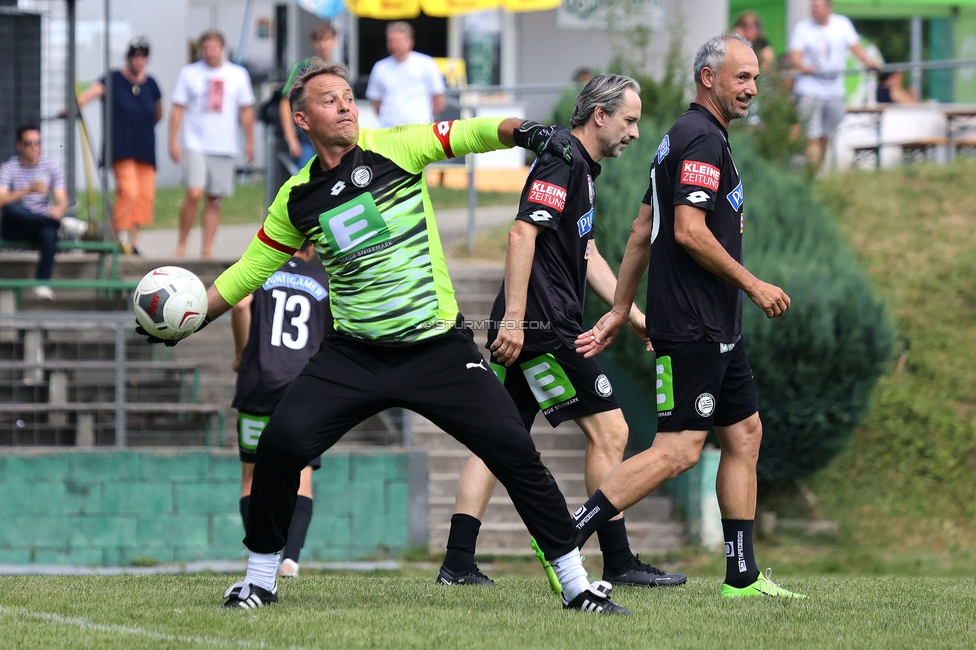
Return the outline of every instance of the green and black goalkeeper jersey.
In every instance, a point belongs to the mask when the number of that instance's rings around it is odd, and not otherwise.
[[[477,118],[468,120],[361,130],[358,144],[332,170],[322,170],[316,158],[281,187],[264,224],[242,258],[214,282],[226,301],[233,305],[264,282],[308,237],[315,245],[330,279],[330,296],[336,331],[365,340],[387,342],[408,342],[426,339],[447,332],[459,314],[426,187],[424,168],[430,163],[456,156],[505,148],[497,136],[501,118]]]

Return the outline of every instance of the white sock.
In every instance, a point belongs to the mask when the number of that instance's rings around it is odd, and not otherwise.
[[[280,553],[265,554],[250,552],[248,562],[246,575],[244,581],[270,591],[274,589],[276,578],[276,574]]]
[[[586,572],[582,564],[582,560],[578,547],[570,552],[550,562],[558,578],[563,590],[563,596],[566,602],[572,601],[576,596],[589,587],[589,583]]]

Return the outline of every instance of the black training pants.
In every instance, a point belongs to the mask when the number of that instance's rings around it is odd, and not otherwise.
[[[549,560],[563,555],[575,548],[573,524],[564,498],[544,465],[507,392],[487,366],[468,329],[453,329],[428,341],[404,345],[367,343],[344,335],[329,335],[278,404],[258,443],[244,545],[253,552],[272,553],[283,549],[297,496],[300,472],[311,460],[333,446],[353,426],[388,407],[405,407],[427,418],[477,454],[507,490],[523,521]]]

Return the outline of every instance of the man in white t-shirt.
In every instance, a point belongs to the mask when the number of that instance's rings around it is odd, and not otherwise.
[[[182,164],[186,194],[180,212],[179,238],[175,254],[179,258],[184,257],[188,235],[196,219],[200,198],[206,197],[202,220],[202,237],[201,254],[202,258],[212,258],[212,245],[221,217],[221,198],[232,195],[236,155],[239,151],[237,129],[239,123],[245,135],[244,157],[249,164],[253,160],[254,148],[253,126],[255,98],[248,73],[243,67],[223,60],[225,42],[222,33],[210,30],[201,35],[198,48],[200,59],[181,68],[173,92],[169,129],[170,153],[173,160]]]
[[[387,25],[387,48],[391,55],[377,62],[371,71],[365,95],[371,102],[378,116],[382,128],[414,123],[429,123],[445,109],[445,84],[443,76],[432,57],[414,51],[414,31],[409,23],[398,21]]]
[[[791,35],[789,46],[792,65],[797,74],[794,85],[798,111],[803,118],[808,120],[806,158],[815,172],[819,168],[829,141],[834,135],[845,112],[845,74],[848,49],[868,68],[876,68],[876,62],[871,59],[860,44],[855,28],[847,17],[833,13],[833,0],[811,0],[811,16],[796,24]]]

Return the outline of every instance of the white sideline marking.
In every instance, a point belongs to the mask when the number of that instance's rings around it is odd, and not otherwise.
[[[40,564],[31,563],[22,565],[8,564],[0,564],[0,576],[39,575],[155,575],[159,574],[176,575],[198,573],[204,571],[222,573],[243,573],[246,569],[246,560],[238,561],[221,561],[211,560],[174,564],[165,564],[147,567],[97,567],[66,565]],[[395,570],[400,568],[400,562],[395,560],[372,562],[319,562],[311,561],[303,562],[302,566],[313,569],[356,571]]]
[[[125,634],[161,641],[176,642],[183,644],[200,644],[212,646],[249,647],[263,648],[268,647],[263,641],[255,643],[243,640],[230,640],[213,637],[181,637],[125,625],[107,625],[96,623],[88,619],[43,612],[36,612],[23,608],[15,608],[0,606],[0,614],[4,614],[62,624],[76,627],[80,629]]]

